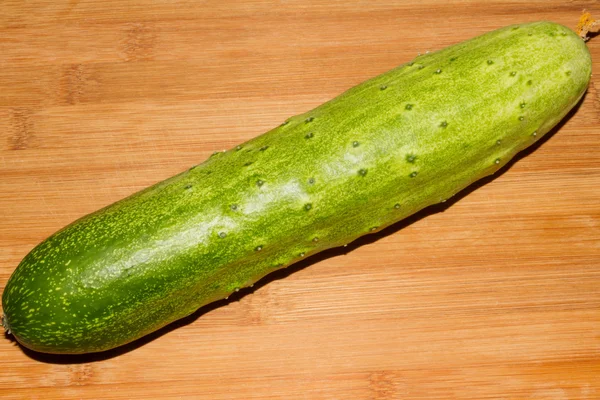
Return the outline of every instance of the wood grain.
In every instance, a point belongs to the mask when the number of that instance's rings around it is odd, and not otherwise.
[[[600,399],[600,74],[600,42],[598,38],[589,42],[596,74],[581,105],[550,136],[495,177],[477,184],[452,200],[342,249],[327,252],[265,279],[251,291],[243,291],[132,345],[104,354],[76,358],[33,354],[6,338],[0,341],[0,397],[10,399],[449,399]],[[597,1],[520,0],[506,1],[278,1],[90,0],[9,2],[3,1],[0,26],[0,289],[29,249],[71,221],[206,159],[210,154],[257,136],[289,117],[316,106],[357,83],[413,58],[420,51],[435,50],[505,25],[547,19],[574,27],[583,8],[600,17]]]

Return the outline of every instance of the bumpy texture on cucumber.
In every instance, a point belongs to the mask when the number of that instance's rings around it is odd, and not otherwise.
[[[74,222],[35,247],[23,260],[10,279],[3,294],[4,325],[23,346],[45,353],[79,353],[103,351],[130,342],[260,279],[267,274],[323,250],[345,244],[365,234],[382,229],[430,205],[445,200],[473,182],[498,170],[518,152],[537,141],[563,118],[585,93],[591,74],[591,58],[583,41],[569,29],[547,21],[506,27],[434,53],[427,54],[353,88],[329,102],[229,151],[218,153],[200,165]]]

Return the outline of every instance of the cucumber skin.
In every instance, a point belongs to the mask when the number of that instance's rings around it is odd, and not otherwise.
[[[503,28],[416,59],[357,86],[312,111],[289,119],[286,123],[229,151],[218,153],[201,164],[72,223],[38,245],[22,261],[7,283],[2,299],[5,325],[22,345],[39,352],[72,354],[103,351],[128,343],[260,279],[267,274],[323,250],[346,244],[361,236],[386,227],[430,205],[445,200],[473,182],[498,170],[518,152],[542,137],[575,106],[587,88],[591,74],[591,59],[585,43],[569,29],[551,22],[537,22]]]

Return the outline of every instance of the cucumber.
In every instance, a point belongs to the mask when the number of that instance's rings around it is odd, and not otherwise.
[[[201,164],[72,223],[38,245],[22,261],[9,280],[3,294],[3,324],[21,344],[33,350],[50,353],[80,353],[105,351],[135,340],[259,280],[263,276],[326,249],[346,244],[361,236],[382,229],[430,205],[444,201],[473,182],[499,170],[519,151],[533,144],[559,122],[582,98],[591,77],[591,58],[583,41],[569,29],[549,21],[506,27],[416,59],[357,86],[313,110],[291,118],[265,134],[225,152],[218,152]]]

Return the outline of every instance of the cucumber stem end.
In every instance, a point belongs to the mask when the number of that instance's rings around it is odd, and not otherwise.
[[[600,30],[600,21],[594,20],[589,12],[584,10],[579,20],[577,27],[577,34],[583,39],[581,40],[587,41],[592,37],[587,35],[591,33],[597,34]]]
[[[2,313],[1,322],[6,334],[10,336],[11,332],[10,326],[8,322],[8,320],[5,314],[6,313]]]

